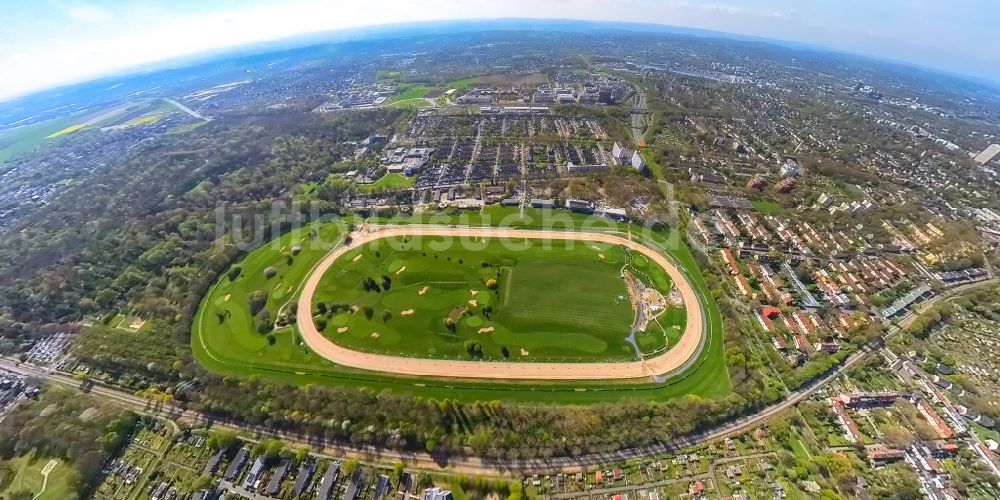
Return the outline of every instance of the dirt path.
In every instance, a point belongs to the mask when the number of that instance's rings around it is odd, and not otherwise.
[[[665,375],[680,368],[697,353],[704,330],[704,319],[700,303],[690,283],[678,267],[664,255],[631,240],[610,234],[558,231],[493,228],[450,228],[426,226],[385,227],[373,232],[356,234],[350,246],[339,247],[324,257],[308,277],[298,302],[297,325],[306,344],[321,356],[337,364],[367,370],[405,375],[487,379],[491,378],[533,380],[581,380],[634,379]],[[355,351],[341,346],[325,338],[316,328],[312,318],[313,295],[326,271],[344,254],[357,247],[378,239],[411,235],[424,236],[519,238],[563,240],[579,240],[621,245],[638,252],[664,268],[679,290],[687,307],[687,323],[681,338],[675,346],[658,356],[641,361],[626,362],[572,363],[510,363],[406,358]]]

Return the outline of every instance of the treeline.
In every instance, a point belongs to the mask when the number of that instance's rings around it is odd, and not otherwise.
[[[191,408],[225,419],[233,419],[271,428],[302,432],[334,442],[355,445],[373,445],[401,450],[426,451],[441,455],[463,455],[470,452],[485,458],[510,460],[604,452],[666,440],[710,426],[742,410],[742,403],[735,399],[718,401],[691,396],[663,403],[635,400],[581,407],[509,405],[499,401],[463,403],[453,400],[436,400],[388,391],[376,392],[351,388],[285,385],[254,378],[218,378],[211,375],[201,391],[177,394],[178,401],[189,399]]]

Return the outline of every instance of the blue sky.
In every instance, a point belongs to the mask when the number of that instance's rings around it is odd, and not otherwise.
[[[644,22],[731,32],[820,45],[844,51],[894,59],[1000,81],[1000,11],[995,0],[711,0],[706,2],[663,0],[369,0],[0,0],[0,66],[6,70],[0,81],[0,100],[49,87],[98,77],[153,62],[258,41],[279,39],[302,33],[388,23],[449,19],[528,17]]]

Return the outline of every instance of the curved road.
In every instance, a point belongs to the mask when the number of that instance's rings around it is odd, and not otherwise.
[[[697,353],[705,332],[703,312],[693,287],[678,267],[664,255],[634,241],[618,236],[600,233],[477,227],[443,227],[414,225],[382,228],[355,236],[350,246],[341,246],[325,256],[313,270],[304,284],[297,306],[297,326],[306,344],[319,355],[337,364],[362,369],[404,375],[488,379],[559,380],[588,380],[633,379],[664,376],[681,368]],[[312,318],[313,295],[325,272],[344,254],[356,247],[379,239],[405,236],[439,236],[455,238],[486,238],[575,240],[620,245],[642,254],[665,270],[681,294],[687,311],[686,328],[676,346],[650,359],[626,362],[572,363],[492,362],[406,358],[351,350],[328,340],[316,327]]]

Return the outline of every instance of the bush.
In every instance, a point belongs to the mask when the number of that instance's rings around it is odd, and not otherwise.
[[[263,290],[257,290],[249,294],[248,299],[248,303],[251,314],[255,316],[263,309],[266,304],[267,298],[267,292]]]
[[[491,278],[486,281],[486,287],[491,290],[497,290],[498,288],[498,283],[496,279]]]
[[[272,267],[267,267],[264,271],[264,275],[266,279],[270,279],[276,276],[277,272],[276,268]]]
[[[241,266],[235,264],[230,270],[227,275],[230,281],[234,281],[241,275],[243,270]]]
[[[269,346],[274,346],[276,342],[276,338],[274,334],[272,333],[273,334],[268,334],[266,338]]]
[[[482,345],[479,341],[470,341],[463,342],[463,347],[470,356],[474,358],[478,358],[482,356],[483,352]]]

